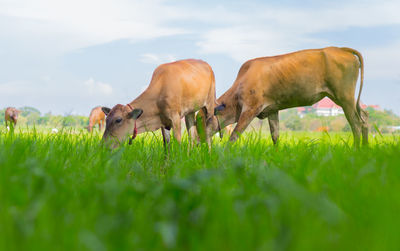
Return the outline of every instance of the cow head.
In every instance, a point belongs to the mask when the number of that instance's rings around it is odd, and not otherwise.
[[[201,142],[205,140],[205,138],[210,138],[216,133],[225,126],[224,125],[219,123],[225,121],[220,119],[224,115],[222,114],[227,106],[224,104],[222,104],[215,107],[214,112],[214,116],[211,116],[207,121],[203,121],[205,120],[204,113],[201,111],[198,113],[196,118],[197,124],[197,131]]]
[[[218,115],[223,111],[225,110],[226,106],[223,102],[222,104],[217,106],[217,107],[214,108],[214,115]]]
[[[223,103],[214,108],[214,115],[212,118],[212,120],[208,123],[207,127],[207,131],[210,137],[217,132],[221,133],[220,134],[221,139],[222,138],[222,134],[221,129],[222,129],[226,126],[222,123],[224,123],[224,120],[221,121],[221,117],[222,117],[226,107],[227,106]]]
[[[102,110],[106,116],[106,126],[105,131],[103,135],[103,141],[107,142],[113,149],[122,143],[123,143],[127,136],[133,133],[133,131],[135,124],[135,120],[139,118],[143,112],[143,110],[139,108],[134,108],[133,111],[130,107],[118,104],[111,109],[106,107],[102,107]]]

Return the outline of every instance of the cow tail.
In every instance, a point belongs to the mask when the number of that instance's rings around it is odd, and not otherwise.
[[[361,93],[363,88],[364,76],[364,61],[362,56],[360,52],[354,49],[345,47],[340,48],[345,51],[349,52],[355,55],[359,58],[360,64],[360,72],[361,77],[360,82],[360,87],[358,96],[356,104],[356,109],[358,114],[362,121],[363,119],[364,121],[363,116],[361,116],[361,110],[360,101]]]

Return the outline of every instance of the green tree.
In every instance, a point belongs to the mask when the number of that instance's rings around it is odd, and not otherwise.
[[[292,115],[286,119],[285,123],[285,127],[292,130],[297,131],[302,129],[302,124],[300,119],[299,116],[295,115]]]
[[[5,109],[1,109],[0,112],[0,124],[4,124],[5,122]]]
[[[39,110],[35,108],[27,106],[19,108],[20,112],[21,111],[20,115],[26,117],[28,117],[28,115],[33,114],[34,114],[34,113],[39,115],[40,117],[40,113],[41,114]]]

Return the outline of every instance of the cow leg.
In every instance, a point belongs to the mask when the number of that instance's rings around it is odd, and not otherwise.
[[[361,122],[357,112],[354,104],[354,100],[351,102],[342,102],[342,107],[346,117],[351,127],[353,133],[354,141],[354,145],[357,149],[360,145],[361,123]]]
[[[163,144],[166,151],[168,144],[169,146],[170,140],[170,131],[165,128],[166,127],[161,127],[161,130],[163,138]]]
[[[181,120],[179,114],[174,114],[172,118],[172,126],[174,138],[180,143],[181,141]]]
[[[9,127],[11,132],[14,132],[15,125],[14,121],[10,121],[9,123]]]
[[[368,121],[369,117],[368,112],[360,108],[360,112],[362,127],[362,139],[363,137],[362,144],[364,145],[368,145]]]
[[[213,130],[213,126],[212,126],[216,119],[216,117],[214,117],[215,100],[210,100],[205,107],[202,108],[203,112],[204,112],[204,116],[206,128],[205,129],[206,137],[206,141],[210,150],[211,150],[212,140]],[[215,95],[213,94],[209,97],[213,97]]]
[[[248,109],[242,112],[236,125],[230,137],[230,141],[232,142],[236,141],[239,136],[239,134],[243,133],[243,132],[254,118],[260,113],[260,108],[255,108],[257,109]]]
[[[190,113],[185,116],[185,122],[188,133],[190,143],[192,146],[197,139],[196,123],[195,118],[195,113]]]
[[[98,124],[99,128],[99,131],[103,130],[102,129],[102,122],[100,120]]]
[[[279,135],[279,111],[278,111],[271,113],[268,117],[268,119],[270,130],[271,135],[274,145],[276,145],[278,141]]]

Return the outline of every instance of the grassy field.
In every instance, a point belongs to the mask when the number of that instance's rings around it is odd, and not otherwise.
[[[187,250],[400,250],[400,137],[390,135],[373,137],[369,147],[356,150],[351,147],[352,139],[350,134],[285,133],[278,148],[273,146],[269,135],[255,132],[245,134],[234,144],[215,138],[212,152],[204,145],[190,149],[186,140],[180,145],[173,143],[169,155],[165,156],[160,134],[139,135],[131,147],[127,145],[111,152],[100,144],[101,135],[75,131],[54,134],[44,131],[36,132],[32,130],[10,134],[3,130],[0,134],[0,249],[5,250]]]

